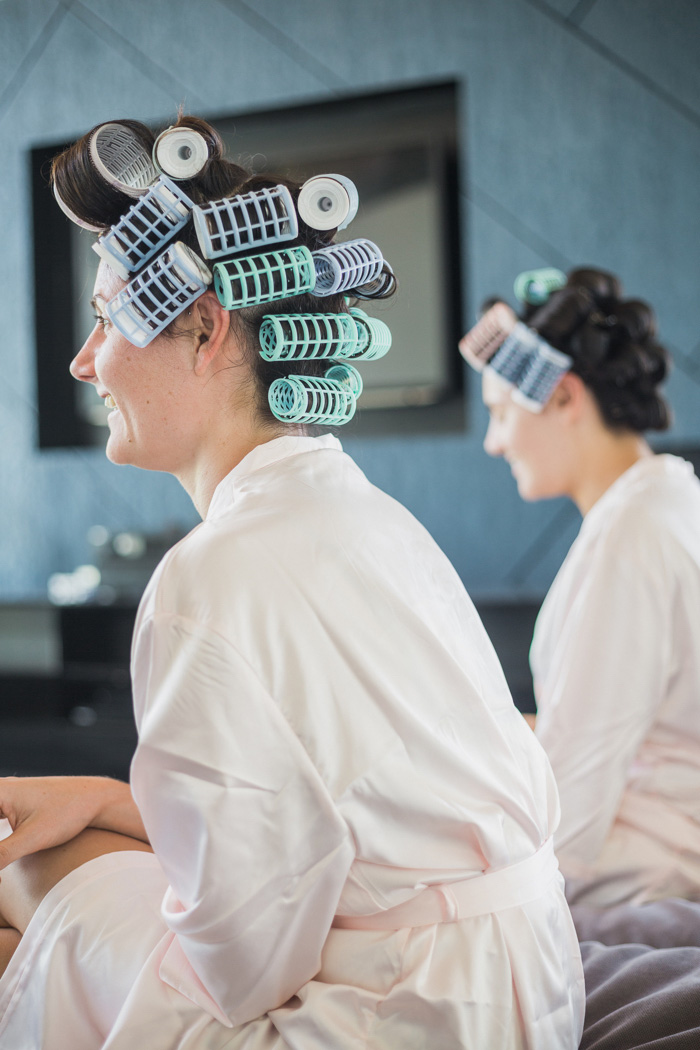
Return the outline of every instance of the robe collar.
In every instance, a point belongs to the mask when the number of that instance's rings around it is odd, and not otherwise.
[[[258,445],[241,460],[218,484],[213,494],[205,520],[210,521],[229,508],[235,499],[235,490],[241,479],[261,469],[293,456],[321,450],[336,450],[342,452],[342,446],[339,440],[332,435],[327,434],[319,437],[299,436],[282,436]]]

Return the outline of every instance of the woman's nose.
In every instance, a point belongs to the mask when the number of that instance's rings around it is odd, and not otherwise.
[[[502,444],[496,424],[491,420],[487,428],[483,443],[483,448],[488,455],[495,457],[501,456],[503,452]]]
[[[69,366],[70,372],[73,377],[78,380],[92,383],[95,379],[94,364],[94,352],[91,345],[92,341],[92,335],[84,344]]]

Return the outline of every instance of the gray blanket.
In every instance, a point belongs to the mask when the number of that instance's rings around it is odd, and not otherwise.
[[[700,1050],[700,905],[682,900],[667,900],[636,906],[628,905],[605,909],[596,909],[581,905],[572,906],[572,912],[580,940],[586,983],[586,1016],[581,1050]]]

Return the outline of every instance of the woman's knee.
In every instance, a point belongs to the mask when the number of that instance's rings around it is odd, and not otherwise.
[[[13,927],[23,933],[32,916],[47,893],[66,875],[91,859],[108,853],[129,850],[152,852],[151,847],[146,843],[118,833],[88,828],[67,843],[28,855],[8,865],[0,874],[0,923]]]

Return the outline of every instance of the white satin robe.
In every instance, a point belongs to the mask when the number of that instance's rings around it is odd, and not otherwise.
[[[137,853],[131,876],[123,854],[90,862],[58,886],[34,926],[44,924],[42,963],[22,968],[22,955],[43,939],[31,928],[0,988],[0,1006],[27,980],[0,1041],[5,1050],[89,1050],[102,1044],[69,1032],[84,951],[102,971],[116,970],[114,998],[94,1011],[94,1031],[108,1050],[195,1048],[357,1050],[575,1050],[583,1024],[583,987],[579,951],[558,871],[531,902],[452,922],[384,931],[331,928],[335,915],[360,916],[383,911],[416,896],[424,886],[468,878],[531,857],[552,834],[558,817],[557,790],[545,755],[513,705],[496,656],[458,576],[426,532],[405,509],[370,484],[334,438],[283,438],[255,448],[217,487],[206,521],[164,557],[140,606],[132,656],[139,743],[132,767],[132,788],[155,850],[155,859]],[[127,894],[129,919],[121,944],[106,895]],[[46,1043],[11,1041],[22,1022],[22,1006]],[[133,887],[162,868],[163,885],[135,905]],[[75,954],[56,978],[56,945],[72,938]],[[88,871],[95,906],[80,913],[81,872]],[[100,921],[110,932],[110,943],[99,941]],[[63,1042],[50,1041],[58,1021]],[[162,916],[153,916],[164,889]],[[67,915],[66,894],[77,902]]]
[[[700,484],[689,463],[667,454],[640,459],[605,492],[588,514],[546,598],[536,624],[531,659],[538,709],[536,733],[551,760],[560,792],[562,815],[555,841],[570,900],[597,905],[640,902],[670,896],[700,899]]]

